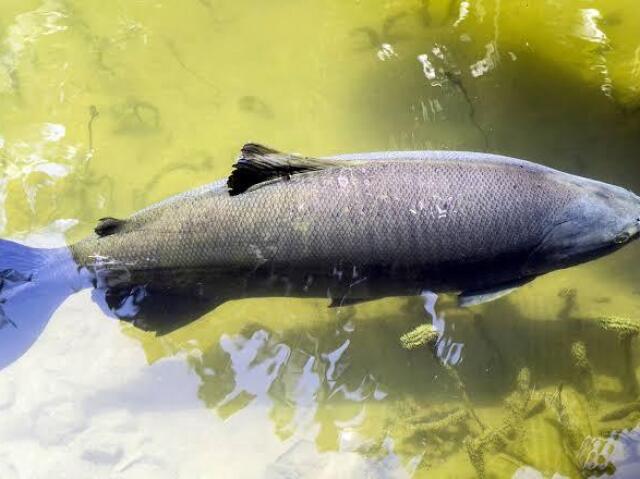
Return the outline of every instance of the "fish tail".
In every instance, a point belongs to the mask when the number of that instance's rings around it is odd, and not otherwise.
[[[22,356],[38,338],[56,309],[70,294],[77,290],[79,272],[67,248],[44,249],[28,247],[11,241],[0,239],[0,369],[4,368]]]

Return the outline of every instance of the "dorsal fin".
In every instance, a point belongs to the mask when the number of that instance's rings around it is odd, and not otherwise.
[[[234,169],[228,179],[227,183],[229,194],[233,196],[242,193],[253,186],[267,181],[279,178],[289,179],[293,174],[320,170],[330,168],[355,166],[363,163],[362,161],[333,159],[321,159],[284,153],[258,144],[248,143],[242,148],[240,157],[234,165]]]
[[[97,235],[101,237],[107,236],[115,233],[125,224],[125,220],[118,219],[111,217],[105,217],[99,219],[97,224],[94,230]]]

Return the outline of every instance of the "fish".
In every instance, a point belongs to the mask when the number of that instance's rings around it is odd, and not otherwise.
[[[172,197],[123,218],[106,217],[99,220],[93,234],[65,248],[39,249],[0,239],[0,368],[14,361],[33,344],[59,305],[73,292],[92,287],[92,297],[105,313],[161,335],[187,324],[228,301],[251,297],[327,298],[330,307],[347,306],[393,296],[415,296],[427,291],[457,294],[460,307],[469,307],[499,298],[551,271],[571,267],[610,254],[637,239],[640,233],[640,198],[627,189],[560,171],[536,163],[495,154],[451,151],[402,151],[346,154],[328,157],[312,157],[285,153],[254,143],[244,145],[229,177]]]

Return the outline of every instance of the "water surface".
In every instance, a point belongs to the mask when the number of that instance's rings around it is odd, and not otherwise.
[[[640,19],[634,0],[440,0],[310,1],[204,0],[170,1],[4,0],[0,6],[0,222],[1,235],[40,245],[67,244],[87,235],[101,216],[123,217],[161,198],[226,176],[241,145],[251,140],[311,155],[394,149],[461,149],[510,154],[640,191]],[[0,477],[223,478],[582,477],[592,475],[639,476],[638,336],[640,304],[640,247],[636,246],[594,263],[549,275],[497,302],[462,312],[448,296],[439,297],[433,317],[425,308],[433,298],[390,299],[334,310],[321,300],[262,299],[230,302],[196,322],[162,338],[143,333],[102,314],[85,290],[63,303],[32,350],[0,374]],[[426,322],[437,324],[443,336],[435,355],[428,347],[405,350],[399,337]]]

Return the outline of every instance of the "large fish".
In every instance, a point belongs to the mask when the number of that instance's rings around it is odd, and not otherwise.
[[[332,307],[392,296],[416,295],[425,290],[458,293],[460,305],[467,306],[495,299],[549,271],[582,263],[613,252],[638,237],[640,229],[640,199],[630,191],[521,160],[491,154],[445,151],[407,151],[353,154],[327,158],[311,158],[279,152],[259,145],[245,145],[230,178],[168,199],[136,213],[126,219],[102,218],[91,236],[67,248],[44,250],[31,248],[7,241],[0,242],[1,300],[0,333],[0,367],[18,357],[36,339],[53,312],[69,293],[87,287],[95,287],[94,296],[104,309],[145,329],[165,333],[232,299],[263,296],[327,297]]]

